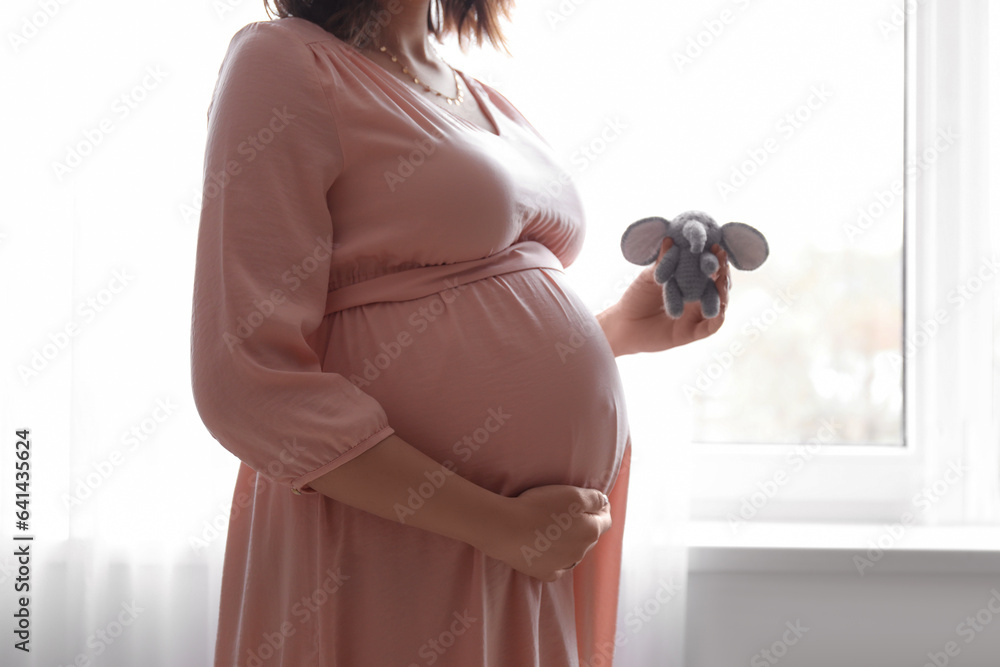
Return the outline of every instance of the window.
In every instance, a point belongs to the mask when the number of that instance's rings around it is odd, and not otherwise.
[[[507,95],[563,156],[584,197],[588,218],[588,244],[570,272],[595,312],[615,301],[637,272],[616,250],[624,227],[637,218],[703,208],[720,221],[739,220],[758,227],[769,239],[772,257],[756,272],[734,271],[733,303],[722,332],[674,351],[620,358],[634,434],[642,434],[647,466],[679,464],[671,452],[690,440],[692,516],[705,520],[783,521],[787,520],[896,521],[908,511],[924,523],[981,521],[995,516],[998,469],[996,413],[996,282],[986,261],[997,233],[988,213],[986,143],[966,139],[989,136],[988,85],[987,59],[988,5],[856,0],[847,3],[733,0],[713,7],[654,2],[611,13],[585,2],[518,11],[509,32],[516,61],[486,51],[475,55],[475,74]],[[942,481],[957,461],[969,469],[954,486]],[[744,342],[741,354],[725,357],[733,342]],[[565,99],[579,105],[581,113],[567,115]],[[955,304],[963,285],[971,298]],[[943,307],[949,321],[934,319]]]
[[[676,15],[665,36],[672,66],[659,67],[649,84],[664,87],[675,100],[662,110],[669,123],[662,140],[669,151],[684,157],[662,165],[665,198],[684,208],[706,208],[722,223],[736,219],[756,226],[768,237],[772,255],[757,272],[733,272],[734,292],[725,327],[702,344],[675,356],[675,373],[692,414],[694,441],[744,443],[802,442],[817,436],[830,443],[903,445],[903,339],[904,62],[904,21],[893,14],[894,1],[853,0],[839,3],[810,2],[732,3],[728,8],[708,13],[702,6],[670,9]],[[934,160],[919,160],[915,170],[933,168]]]
[[[744,445],[697,444],[693,469],[693,513],[696,518],[725,520],[736,534],[747,522],[793,520],[877,521],[889,524],[989,523],[998,520],[998,452],[996,362],[996,286],[998,274],[997,221],[989,212],[987,142],[973,139],[997,133],[988,111],[987,6],[968,3],[952,13],[936,4],[875,3],[906,22],[906,97],[905,210],[903,242],[897,250],[904,271],[902,331],[891,342],[886,318],[870,330],[869,381],[864,394],[852,394],[842,366],[832,366],[826,377],[832,395],[841,387],[859,402],[849,411],[863,417],[856,425],[843,421],[844,432],[865,435],[859,424],[868,424],[868,437],[844,439],[820,428],[792,444]],[[885,373],[885,364],[903,367],[902,386],[905,393],[902,447],[892,447],[887,417],[898,403],[887,390],[896,381]],[[879,316],[879,300],[857,300],[854,305],[832,298],[827,309],[857,326]],[[773,394],[761,368],[730,401],[753,406],[753,393]],[[848,293],[857,279],[847,269],[858,260],[844,260],[841,275],[825,270],[829,280]],[[801,335],[818,335],[823,342],[837,334],[849,341],[850,330],[831,320],[832,333],[801,330]],[[883,234],[893,227],[887,213],[865,233]],[[777,366],[784,375],[797,373],[796,364],[815,365],[814,358]],[[800,405],[811,400],[805,391],[785,397]],[[821,187],[840,190],[847,179],[826,182]],[[886,181],[874,179],[871,191],[884,191]],[[881,269],[883,280],[893,281],[886,262]],[[712,420],[712,414],[696,413],[691,420]]]

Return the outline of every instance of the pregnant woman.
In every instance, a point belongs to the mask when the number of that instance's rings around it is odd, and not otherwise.
[[[612,664],[630,449],[628,422],[615,355],[666,349],[709,336],[724,319],[703,320],[697,302],[678,321],[667,319],[649,266],[616,304],[594,317],[562,273],[581,252],[585,220],[577,191],[543,138],[502,95],[437,58],[429,37],[451,33],[498,42],[502,0],[445,0],[432,21],[429,0],[278,2],[279,18],[242,27],[228,46],[209,108],[204,197],[197,244],[191,347],[193,393],[199,413],[212,436],[240,459],[224,563],[215,666],[302,667],[593,667]],[[720,269],[715,277],[725,311],[729,268],[719,247]]]

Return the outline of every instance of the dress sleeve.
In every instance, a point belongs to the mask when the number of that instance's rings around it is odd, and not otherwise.
[[[316,57],[311,48],[286,28],[266,21],[246,25],[234,35],[223,60],[209,107],[203,195],[196,250],[191,333],[191,369],[193,397],[200,416],[211,435],[249,467],[297,493],[317,493],[306,484],[360,454],[394,433],[380,404],[340,374],[325,372],[312,341],[324,318],[334,234],[326,194],[344,166],[335,110],[320,84]]]

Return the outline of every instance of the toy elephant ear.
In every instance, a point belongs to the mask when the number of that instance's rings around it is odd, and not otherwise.
[[[769,254],[769,248],[765,236],[755,228],[744,223],[731,222],[721,226],[722,236],[721,245],[728,255],[728,259],[738,270],[754,270],[764,263]]]
[[[667,237],[670,222],[660,217],[647,217],[639,220],[631,224],[624,232],[621,241],[621,249],[624,256],[631,263],[641,265],[648,265],[655,261],[659,254],[663,239]]]

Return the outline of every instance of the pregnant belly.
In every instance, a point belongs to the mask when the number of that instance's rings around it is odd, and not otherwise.
[[[510,496],[540,484],[570,484],[609,491],[617,475],[629,434],[621,381],[613,354],[594,316],[569,286],[561,272],[544,269],[528,269],[485,278],[437,294],[409,301],[371,304],[334,313],[328,317],[329,336],[323,370],[340,373],[380,403],[398,436],[468,479],[495,492]]]

